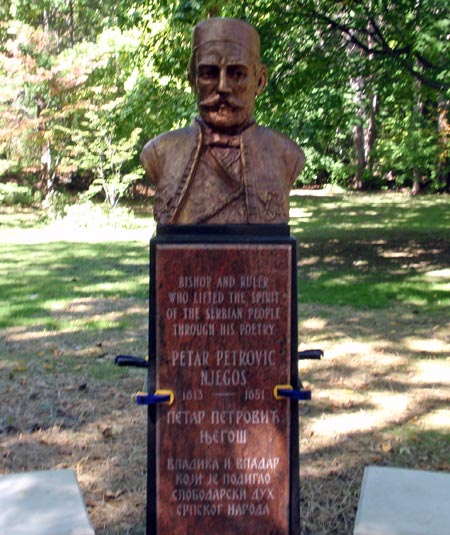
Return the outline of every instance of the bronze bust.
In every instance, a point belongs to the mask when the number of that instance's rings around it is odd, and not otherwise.
[[[289,190],[303,168],[305,160],[303,152],[295,143],[276,131],[256,125],[253,118],[255,99],[263,90],[267,82],[267,69],[260,61],[260,41],[258,32],[250,25],[238,19],[212,18],[199,23],[193,30],[192,51],[189,69],[189,80],[197,98],[200,116],[188,127],[165,133],[148,142],[142,151],[141,160],[149,180],[156,185],[155,220],[162,224],[214,224],[287,223],[289,219]]]

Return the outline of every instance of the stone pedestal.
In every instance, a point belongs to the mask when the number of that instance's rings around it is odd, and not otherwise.
[[[286,225],[274,226],[251,225],[219,227],[160,227],[151,244],[151,263],[149,391],[170,390],[174,395],[173,404],[149,408],[148,535],[189,535],[199,533],[219,535],[293,535],[298,529],[298,404],[273,396],[276,385],[298,386],[297,368],[296,245]]]

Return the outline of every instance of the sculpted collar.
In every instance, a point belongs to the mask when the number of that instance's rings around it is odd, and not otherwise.
[[[226,134],[214,131],[209,127],[200,119],[196,119],[200,126],[202,131],[203,137],[203,145],[213,146],[228,147],[240,148],[241,135],[243,131],[253,125],[256,122],[253,120],[247,125],[238,133],[233,135]]]

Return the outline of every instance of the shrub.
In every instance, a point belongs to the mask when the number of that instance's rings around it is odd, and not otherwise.
[[[0,183],[0,203],[8,205],[16,205],[31,206],[36,199],[34,194],[30,188],[26,186],[22,186],[14,182],[8,182],[4,183]]]

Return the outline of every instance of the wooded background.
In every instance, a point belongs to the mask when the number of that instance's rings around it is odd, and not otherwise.
[[[257,0],[250,3],[222,1],[106,0],[0,0],[0,173],[4,199],[13,183],[41,200],[58,189],[79,191],[89,198],[101,194],[113,207],[144,178],[137,158],[145,141],[162,132],[188,124],[196,114],[196,103],[186,78],[192,27],[208,16],[230,16],[247,20],[261,32],[263,59],[270,73],[269,85],[257,101],[256,121],[284,132],[304,148],[308,163],[296,186],[316,187],[331,183],[358,189],[399,189],[407,187],[416,193],[423,189],[433,192],[450,191],[449,127],[448,112],[450,97],[450,13],[448,0],[309,0],[297,1]]]

